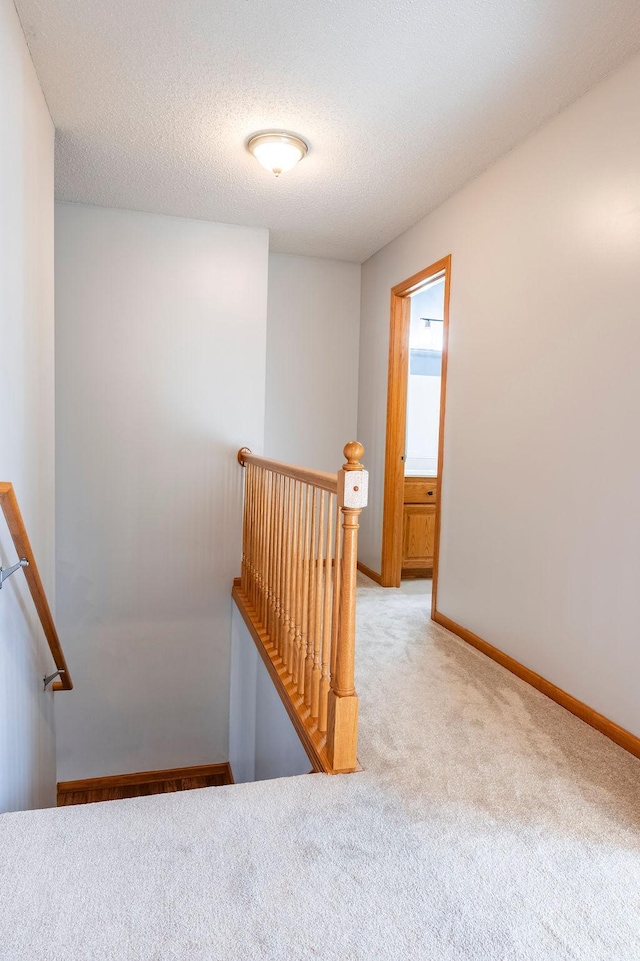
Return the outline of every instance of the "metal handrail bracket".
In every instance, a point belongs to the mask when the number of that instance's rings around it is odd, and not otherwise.
[[[65,673],[64,669],[60,669],[49,675],[43,677],[43,688],[45,691],[48,685],[59,676]]]
[[[2,589],[3,583],[14,573],[21,568],[25,568],[29,566],[29,562],[26,558],[22,558],[16,564],[9,568],[4,569],[0,566],[0,589]]]

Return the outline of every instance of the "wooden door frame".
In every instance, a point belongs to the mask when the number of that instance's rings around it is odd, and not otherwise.
[[[432,613],[436,607],[437,584],[440,538],[441,495],[442,485],[449,321],[450,284],[451,278],[451,255],[449,255],[391,288],[391,299],[387,408],[381,582],[384,587],[399,587],[401,582],[404,492],[404,455],[405,451],[409,362],[410,295],[440,273],[445,278],[443,344],[441,382],[434,551]]]

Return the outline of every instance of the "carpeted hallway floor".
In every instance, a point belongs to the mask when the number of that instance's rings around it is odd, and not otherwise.
[[[0,958],[10,961],[298,961],[383,961],[640,961],[640,762],[429,620],[427,601],[418,584],[387,592],[363,579],[359,600],[358,684],[361,702],[360,774],[332,778],[316,775],[0,817]]]

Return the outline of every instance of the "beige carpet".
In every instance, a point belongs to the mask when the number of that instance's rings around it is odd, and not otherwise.
[[[640,763],[530,688],[428,620],[426,598],[417,585],[386,592],[367,581],[360,594],[358,675],[361,700],[361,774],[332,778],[318,775],[0,817],[0,957],[12,961],[256,961],[260,959],[346,961],[418,959],[430,961],[640,961]]]

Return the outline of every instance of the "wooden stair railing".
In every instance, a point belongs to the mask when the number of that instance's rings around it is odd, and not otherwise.
[[[73,685],[37,566],[12,484],[7,482],[0,482],[0,504],[15,547],[19,558],[24,558],[29,563],[23,569],[28,586],[57,670],[60,674],[60,680],[53,682],[53,691],[71,690]]]
[[[234,598],[316,771],[347,773],[357,769],[358,700],[354,680],[358,516],[367,502],[368,475],[359,462],[365,448],[354,440],[344,447],[345,464],[336,475],[289,465],[252,454],[246,447],[239,451],[238,460],[245,468],[242,574],[233,584]]]

